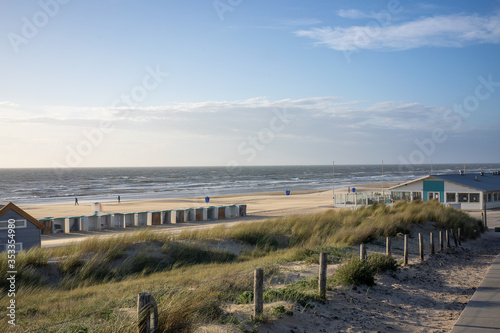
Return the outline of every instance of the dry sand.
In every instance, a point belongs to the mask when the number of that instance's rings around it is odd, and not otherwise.
[[[240,204],[245,204],[248,206],[247,211],[248,215],[270,217],[301,213],[303,214],[312,211],[316,211],[333,207],[332,191],[304,191],[300,192],[293,192],[288,197],[283,193],[268,193],[246,194],[230,195],[211,197],[209,204],[205,204],[204,197],[159,199],[128,201],[123,201],[119,204],[116,202],[106,202],[102,203],[103,212],[108,213],[119,213],[140,212],[152,210],[157,210],[182,209],[210,206]],[[90,215],[94,213],[91,203],[81,203],[77,207],[73,203],[63,204],[34,205],[22,206],[24,210],[36,218]]]

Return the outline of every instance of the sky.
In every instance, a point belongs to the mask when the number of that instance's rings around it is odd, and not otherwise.
[[[0,12],[0,168],[45,167],[49,168],[92,167],[294,165],[345,164],[396,164],[500,162],[500,1],[333,0],[85,0],[45,0],[33,1],[1,0]]]

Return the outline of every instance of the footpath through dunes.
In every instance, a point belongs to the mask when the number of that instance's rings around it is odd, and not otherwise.
[[[237,203],[247,204],[247,217],[232,219],[226,219],[175,224],[167,224],[147,227],[159,232],[178,233],[184,230],[197,230],[209,228],[216,225],[233,225],[241,223],[262,221],[268,218],[319,213],[333,208],[332,191],[303,191],[301,192],[293,192],[288,196],[283,193],[265,193],[232,195],[220,196],[211,198],[209,205],[229,205]],[[202,197],[194,198],[164,199],[135,201],[109,202],[103,203],[103,210],[107,213],[123,213],[167,209],[191,208],[207,206]],[[80,203],[79,207],[72,204],[38,205],[25,206],[21,207],[31,215],[37,218],[50,217],[59,217],[89,214],[92,210],[92,203]],[[42,247],[59,246],[81,241],[90,236],[109,237],[137,230],[133,227],[125,229],[104,229],[100,231],[81,231],[69,234],[60,234],[42,235]]]

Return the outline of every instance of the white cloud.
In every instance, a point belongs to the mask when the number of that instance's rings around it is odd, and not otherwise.
[[[400,146],[406,144],[411,146],[415,138],[427,138],[434,129],[447,127],[443,120],[444,109],[415,103],[351,101],[338,97],[327,96],[298,99],[273,100],[263,97],[237,101],[211,101],[200,103],[180,103],[162,106],[126,108],[95,107],[91,108],[62,107],[51,113],[50,108],[42,107],[43,113],[36,117],[32,114],[2,116],[0,123],[8,121],[1,134],[12,144],[9,151],[14,160],[17,153],[29,156],[41,166],[51,166],[53,161],[64,164],[71,149],[81,149],[83,142],[92,142],[91,153],[83,154],[81,166],[114,165],[169,165],[225,165],[227,161],[235,159],[242,164],[304,163],[306,158],[319,158],[343,150],[347,160],[352,153],[349,149],[355,149],[365,156],[376,153],[382,147],[390,147],[394,143]],[[103,116],[112,120],[114,130],[110,133],[98,133],[98,125]],[[265,144],[258,143],[255,149],[257,156],[255,160],[249,161],[249,153],[260,134],[269,135],[271,130],[272,141],[264,135]],[[447,130],[447,135],[453,136],[469,130],[470,126],[463,126],[457,130]],[[278,114],[292,116],[286,121],[276,121]],[[475,136],[473,133],[462,139],[466,141]],[[64,116],[61,110],[69,110]],[[141,156],[140,160],[130,156]]]
[[[342,9],[337,12],[338,16],[345,18],[357,19],[366,18],[370,18],[374,16],[363,12],[359,10],[354,9],[346,10]]]
[[[104,119],[115,123],[125,128],[138,127],[146,127],[152,130],[163,130],[167,127],[188,132],[192,130],[201,133],[217,132],[224,129],[244,132],[253,131],[266,125],[276,112],[285,112],[299,118],[304,126],[315,126],[316,122],[329,122],[333,119],[336,124],[344,126],[358,128],[368,126],[382,128],[389,128],[424,129],[439,121],[444,110],[415,103],[408,104],[389,101],[371,104],[364,107],[365,101],[347,101],[339,97],[326,96],[298,99],[271,100],[264,97],[260,97],[237,101],[212,101],[193,103],[179,103],[170,105],[142,107],[95,107],[91,108],[65,107],[42,108],[43,113],[17,116],[13,114],[0,118],[0,121],[15,123],[32,123],[49,124],[55,126],[90,127]]]
[[[0,101],[0,107],[10,107],[14,108],[19,107],[19,104],[8,101]]]
[[[316,40],[318,45],[325,45],[335,50],[345,51],[361,49],[384,50],[404,50],[423,47],[462,47],[473,44],[491,43],[495,44],[500,42],[500,15],[485,17],[474,15],[451,15],[447,16],[441,16],[421,18],[413,21],[395,25],[382,26],[374,20],[363,26],[339,27],[327,27],[296,31],[297,36],[306,37]],[[358,16],[363,13],[344,11],[343,15]]]

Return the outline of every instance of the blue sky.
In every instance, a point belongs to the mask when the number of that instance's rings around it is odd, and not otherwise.
[[[45,167],[259,165],[316,164],[388,163],[500,162],[500,1],[310,1],[210,0],[206,1],[72,0],[50,0],[28,1],[6,0],[0,6],[0,138],[3,147],[0,167]]]

